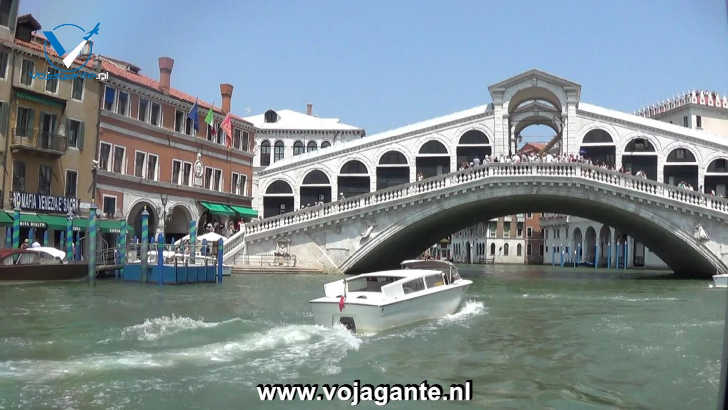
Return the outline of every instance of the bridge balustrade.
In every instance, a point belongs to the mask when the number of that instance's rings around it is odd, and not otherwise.
[[[362,195],[352,198],[307,208],[294,212],[247,223],[244,229],[226,244],[226,250],[232,251],[241,245],[243,236],[271,230],[336,214],[348,212],[374,205],[398,200],[459,185],[494,177],[529,176],[541,176],[563,178],[580,178],[665,198],[682,203],[705,208],[728,214],[728,200],[647,179],[581,163],[555,163],[488,163],[475,167],[433,177],[423,180]]]

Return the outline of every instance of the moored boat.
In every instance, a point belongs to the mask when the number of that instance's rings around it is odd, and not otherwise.
[[[85,277],[88,272],[88,265],[84,263],[66,263],[64,252],[54,248],[42,247],[21,249],[0,249],[0,281],[38,281],[79,279]]]
[[[466,290],[472,281],[461,278],[455,266],[449,262],[433,260],[408,260],[401,263],[401,269],[368,273],[324,284],[324,296],[310,301],[316,324],[331,326],[340,323],[354,332],[375,332],[423,320],[439,318],[455,312],[461,304]]]
[[[728,274],[717,274],[712,276],[714,283],[714,287],[720,288],[724,288],[728,287]]]

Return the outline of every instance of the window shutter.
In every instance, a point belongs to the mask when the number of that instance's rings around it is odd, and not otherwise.
[[[77,140],[77,146],[79,150],[82,150],[84,145],[85,124],[84,122],[80,121],[79,124],[79,128]],[[114,154],[110,152],[110,156]]]
[[[27,120],[25,125],[26,131],[31,137],[33,135],[34,119],[34,110],[32,109],[28,109],[28,115]]]
[[[0,103],[0,131],[4,136],[8,137],[9,115],[8,117],[9,112],[9,108],[8,103],[2,102],[4,103]]]

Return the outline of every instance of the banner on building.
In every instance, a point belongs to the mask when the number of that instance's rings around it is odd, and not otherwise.
[[[37,193],[19,192],[11,192],[13,209],[17,207],[23,211],[27,211],[51,213],[67,214],[69,210],[73,211],[77,215],[79,211],[79,203],[78,198],[47,195]]]

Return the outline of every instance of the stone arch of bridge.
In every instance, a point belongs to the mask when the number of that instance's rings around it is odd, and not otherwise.
[[[636,207],[629,199],[607,195],[581,195],[576,191],[582,191],[584,187],[566,186],[552,187],[547,191],[536,190],[526,184],[519,186],[505,184],[501,186],[491,186],[487,189],[474,189],[462,194],[443,197],[415,210],[408,210],[405,215],[380,231],[368,242],[351,254],[340,266],[341,270],[350,273],[363,272],[395,266],[402,260],[415,256],[437,240],[470,225],[473,218],[490,219],[513,214],[532,212],[551,212],[577,216],[597,221],[633,236],[652,250],[678,274],[692,276],[709,276],[718,271],[726,271],[726,265],[705,246],[693,238],[692,232],[687,232],[675,222],[666,219],[652,209],[644,206]]]

